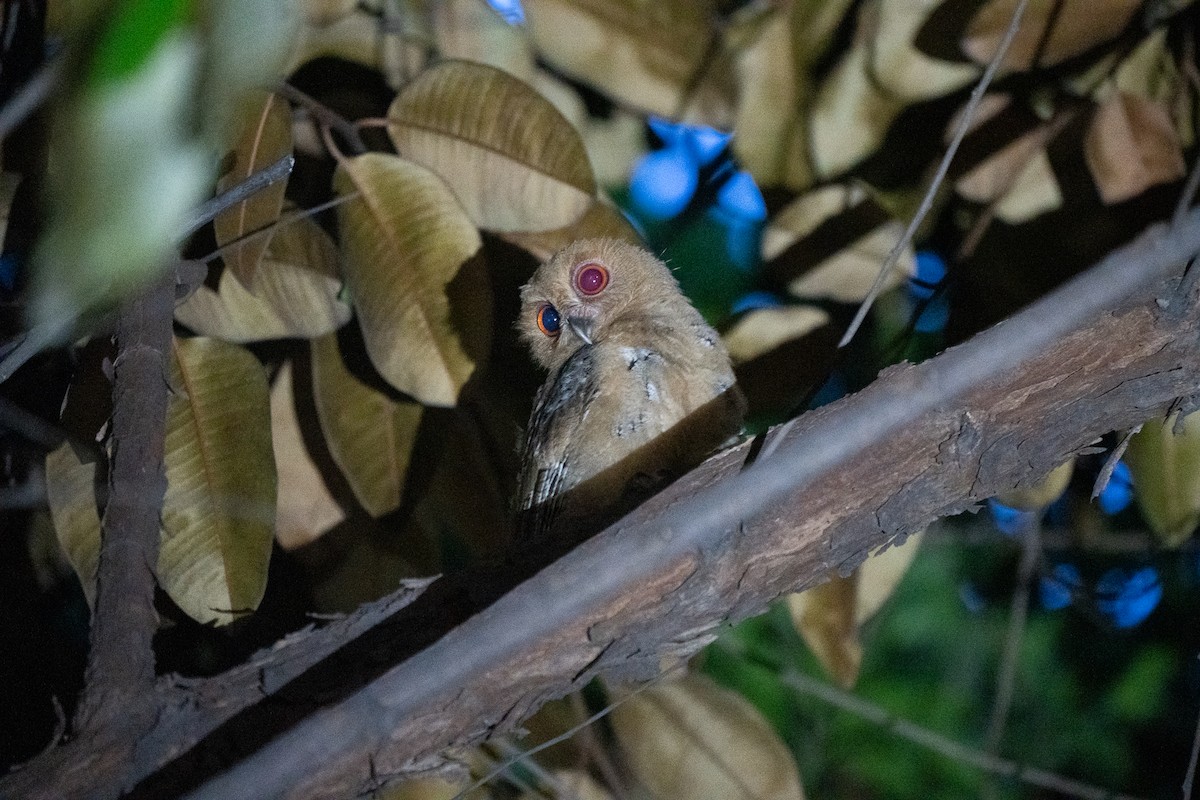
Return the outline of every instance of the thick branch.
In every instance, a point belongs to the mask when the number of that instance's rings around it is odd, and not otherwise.
[[[123,306],[117,324],[118,353],[114,366],[112,456],[108,502],[103,521],[97,580],[96,604],[92,619],[89,657],[84,694],[77,718],[77,729],[88,730],[110,723],[126,711],[131,700],[152,689],[155,677],[152,640],[158,622],[154,606],[154,571],[158,556],[161,507],[166,485],[163,459],[168,392],[167,382],[175,291],[173,274],[167,273],[140,296]]]
[[[743,470],[752,444],[719,454],[621,521],[444,635],[444,631],[479,608],[479,580],[444,578],[373,627],[338,623],[287,642],[288,669],[275,670],[277,653],[262,654],[246,667],[190,687],[159,686],[160,724],[139,741],[136,761],[114,759],[112,742],[77,740],[43,757],[0,784],[0,792],[33,797],[111,796],[137,783],[133,796],[169,798],[204,782],[196,797],[238,796],[248,784],[261,797],[351,796],[392,777],[439,764],[441,751],[514,726],[545,700],[577,688],[599,672],[649,675],[709,642],[720,624],[756,613],[777,596],[820,581],[834,569],[848,570],[883,543],[1044,473],[1107,431],[1136,424],[1200,385],[1193,297],[1162,310],[1153,302],[1164,290],[1162,278],[1200,247],[1200,214],[1193,213],[1171,238],[1159,232],[1110,257],[1097,269],[1005,323],[918,367],[892,368],[863,393],[803,416],[771,459]],[[306,636],[323,637],[307,663],[324,660],[303,672]],[[231,753],[250,754],[227,774]],[[325,659],[331,637],[343,645]]]

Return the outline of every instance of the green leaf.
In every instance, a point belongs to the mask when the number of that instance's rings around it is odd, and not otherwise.
[[[191,4],[189,0],[120,0],[103,11],[112,14],[102,24],[87,72],[88,85],[95,87],[118,82],[132,76],[149,63],[151,54],[169,33],[181,27],[187,19]]]

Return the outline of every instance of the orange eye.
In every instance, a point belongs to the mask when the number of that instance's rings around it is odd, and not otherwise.
[[[551,337],[555,337],[559,335],[561,325],[561,321],[559,313],[552,304],[542,304],[538,309],[536,319],[539,330],[544,334]]]
[[[605,289],[609,281],[609,272],[602,266],[595,263],[585,264],[577,273],[575,279],[576,287],[581,294],[591,296],[598,294]]]

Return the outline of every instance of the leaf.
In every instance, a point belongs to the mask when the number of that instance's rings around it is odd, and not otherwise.
[[[77,455],[70,442],[66,441],[46,455],[45,474],[47,499],[56,534],[60,545],[79,578],[89,605],[94,605],[101,529],[95,489],[96,463],[84,463]]]
[[[345,272],[371,359],[379,373],[393,386],[426,404],[452,406],[487,345],[474,333],[490,331],[490,309],[484,298],[460,310],[465,330],[456,328],[447,291],[462,267],[481,248],[481,237],[443,182],[419,165],[386,154],[367,154],[341,163],[334,177],[334,188],[341,197],[358,191],[358,197],[339,206],[338,213]],[[465,287],[488,298],[486,284]]]
[[[277,228],[268,238],[267,248],[252,288],[248,289],[227,269],[220,277],[217,292],[202,284],[189,299],[176,308],[176,320],[198,333],[232,342],[249,342],[283,338],[310,338],[328,333],[344,325],[351,317],[351,307],[339,297],[342,284],[338,271],[337,246],[312,218],[302,217]]]
[[[625,700],[613,710],[610,719],[630,770],[657,800],[693,800],[697,798],[721,798],[725,800],[799,800],[804,797],[791,753],[759,712],[742,696],[713,682],[709,677],[693,674],[676,681],[661,683]]]
[[[412,451],[423,414],[423,407],[417,403],[396,401],[359,380],[346,367],[339,352],[336,336],[327,335],[311,343],[314,396],[319,420],[333,459],[346,477],[357,499],[372,516],[378,517],[399,507],[402,497]]]
[[[956,191],[969,200],[986,205],[998,201],[995,211],[997,217],[1011,224],[1018,224],[1062,206],[1063,197],[1043,142],[1036,129],[1005,144],[961,177],[955,184]],[[989,128],[987,123],[1012,103],[1009,95],[989,94],[981,101],[968,132]],[[949,123],[948,130],[958,125],[956,118]]]
[[[579,769],[554,770],[551,774],[554,780],[545,787],[551,792],[551,796],[560,800],[613,800],[613,796],[608,792],[586,772]],[[543,795],[531,790],[521,794],[518,800],[542,800]]]
[[[272,451],[268,389],[264,369],[248,350],[213,339],[176,339],[170,381],[173,390],[168,409],[165,453],[167,485],[163,511],[163,530],[158,567],[159,584],[182,609],[200,623],[228,624],[243,612],[256,608],[264,592],[275,524],[276,474]]]
[[[470,218],[483,228],[499,231],[543,231],[566,226],[580,218],[590,205],[597,187],[579,134],[551,103],[520,81],[493,67],[465,62],[445,62],[424,71],[400,92],[388,112],[388,132],[401,155],[436,172],[447,183]]]
[[[251,112],[241,123],[241,133],[234,149],[234,165],[218,182],[218,191],[224,191],[292,152],[291,115],[287,102],[272,93],[259,92],[254,100],[246,105]],[[287,182],[281,179],[217,216],[213,223],[218,245],[222,247],[250,233],[264,228],[280,219]],[[225,264],[247,289],[252,287],[256,272],[269,242],[268,237],[256,237],[226,252]]]
[[[303,0],[301,5],[306,23],[313,26],[320,27],[329,25],[353,13],[358,5],[358,0]]]
[[[1044,477],[1032,485],[1018,488],[998,495],[997,499],[1006,506],[1027,511],[1040,511],[1058,499],[1066,489],[1072,476],[1075,460],[1072,458],[1052,470]]]
[[[378,70],[382,70],[381,17],[364,8],[356,8],[351,13],[320,24],[309,24],[301,27],[284,74],[292,74],[305,64],[319,58],[337,58]]]
[[[881,89],[894,97],[911,103],[946,95],[975,81],[980,73],[979,67],[973,64],[955,63],[926,55],[916,45],[917,34],[940,3],[914,3],[910,0],[880,0],[878,17],[871,49],[870,73]]]
[[[1114,204],[1133,198],[1152,186],[1178,179],[1185,174],[1186,168],[1176,129],[1168,111],[1162,106],[1145,98],[1114,91],[1097,109],[1086,134],[1084,144],[1085,160],[1104,204]]]
[[[576,240],[592,238],[616,238],[641,246],[645,243],[619,209],[598,198],[578,221],[562,229],[535,233],[514,233],[502,234],[503,238],[525,249],[540,261],[544,261]]]
[[[1181,432],[1177,435],[1173,432],[1179,415],[1169,416],[1165,422],[1159,418],[1148,419],[1130,441],[1125,458],[1132,473],[1135,496],[1142,513],[1151,529],[1165,547],[1177,548],[1190,538],[1200,522],[1200,414],[1193,413],[1184,417]]]
[[[842,302],[859,302],[865,297],[888,253],[901,237],[904,225],[896,220],[857,183],[822,187],[799,197],[783,208],[767,225],[762,239],[762,254],[767,273],[774,281],[785,284],[792,295],[803,298],[826,298]],[[915,272],[915,255],[910,245],[906,247],[884,285],[885,290],[896,287]]]
[[[523,81],[531,82],[534,76],[535,62],[531,43],[523,27],[507,23],[496,11],[480,0],[442,0],[431,5],[433,29],[437,51],[442,58],[482,63],[498,68]]]
[[[270,391],[272,443],[278,479],[275,537],[282,548],[289,551],[310,543],[344,520],[346,515],[331,494],[305,445],[295,403],[292,363],[284,362]]]
[[[788,606],[794,625],[825,670],[840,685],[848,689],[856,683],[862,661],[861,626],[874,616],[893,594],[916,556],[923,533],[907,536],[904,544],[889,547],[873,555],[848,577],[834,576],[827,583],[788,597]]]
[[[1031,0],[1024,13],[1017,32],[1002,62],[1003,69],[1019,71],[1054,65],[1083,53],[1098,45],[1115,38],[1125,29],[1142,4],[1141,0],[1108,0],[1100,4],[1089,0]],[[962,51],[979,64],[990,63],[1007,30],[1019,0],[992,0],[977,11],[968,27],[962,43]],[[1050,23],[1054,28],[1047,34]]]
[[[869,53],[867,46],[861,43],[855,45],[845,54],[819,88],[811,111],[809,136],[813,166],[818,177],[827,178],[844,172],[857,164],[877,149],[883,141],[888,129],[906,103],[887,94],[872,81],[868,71]]]
[[[744,315],[724,334],[723,338],[731,359],[735,363],[747,362],[788,342],[804,336],[829,322],[830,318],[826,311],[815,306],[799,305],[753,310]]]
[[[653,114],[673,117],[684,107],[688,89],[701,67],[706,51],[716,38],[716,7],[712,0],[661,0],[651,3],[634,0],[524,0],[523,5],[530,34],[541,57],[559,71],[591,85],[625,105]]]

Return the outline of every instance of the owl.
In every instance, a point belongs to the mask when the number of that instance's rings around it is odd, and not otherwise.
[[[745,406],[721,338],[684,296],[666,264],[643,249],[615,238],[575,241],[539,268],[521,291],[521,314],[517,328],[534,361],[550,372],[536,396],[526,433],[517,496],[518,536],[538,540],[565,528],[593,527],[625,513],[665,480],[687,471],[740,432]]]

